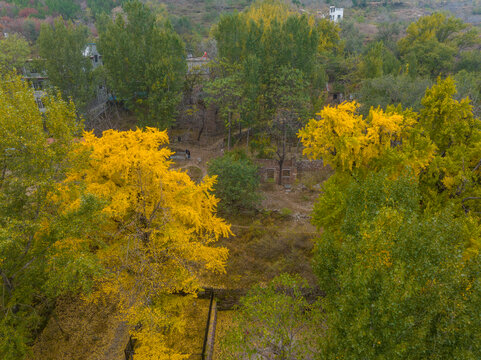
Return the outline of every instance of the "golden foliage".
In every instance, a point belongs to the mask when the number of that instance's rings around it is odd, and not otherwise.
[[[268,27],[274,22],[282,23],[286,21],[289,16],[295,13],[286,3],[278,0],[270,0],[266,1],[261,1],[253,4],[245,13],[246,18],[253,21],[257,24],[262,23]]]
[[[165,302],[159,305],[159,300],[167,294],[176,292],[195,293],[200,286],[200,277],[204,271],[224,273],[228,249],[210,246],[219,239],[231,235],[230,226],[215,214],[218,201],[211,193],[215,178],[206,177],[200,184],[195,184],[185,172],[170,169],[169,157],[173,153],[165,146],[169,143],[167,133],[153,128],[142,130],[120,132],[111,130],[104,132],[102,137],[98,138],[92,133],[84,133],[84,140],[79,147],[78,153],[89,152],[88,161],[69,175],[64,187],[64,194],[71,201],[76,192],[71,189],[72,184],[81,184],[86,192],[95,195],[107,203],[103,211],[108,220],[105,226],[103,244],[96,252],[106,268],[105,274],[97,279],[98,291],[91,297],[94,301],[108,296],[117,300],[123,315],[133,325],[141,324],[141,328],[135,333],[141,344],[135,359],[161,359],[163,354],[170,359],[184,358],[165,350],[167,345],[163,338],[165,332],[176,331],[182,326],[181,316],[170,316]]]
[[[340,28],[337,24],[325,19],[318,20],[312,15],[301,15],[285,2],[277,0],[269,0],[256,2],[241,14],[247,27],[251,24],[262,25],[267,29],[271,29],[273,23],[279,24],[283,24],[291,17],[297,17],[306,16],[310,30],[310,34],[317,29],[319,36],[318,52],[330,51],[337,49],[341,50],[342,46],[340,43]]]
[[[416,119],[413,113],[390,107],[385,111],[379,108],[370,110],[369,115],[365,118],[357,114],[358,104],[354,102],[345,102],[335,107],[327,106],[319,113],[320,120],[311,119],[304,129],[299,130],[299,136],[305,148],[303,153],[311,158],[321,158],[336,170],[351,172],[355,170],[365,171],[389,167],[397,174],[406,167],[410,167],[417,173],[427,165],[433,157],[436,147],[427,139],[415,129]]]

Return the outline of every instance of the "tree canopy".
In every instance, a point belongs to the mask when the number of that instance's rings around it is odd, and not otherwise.
[[[44,63],[49,80],[49,82],[60,90],[65,99],[71,98],[75,103],[78,109],[83,111],[91,99],[95,97],[95,85],[91,60],[84,55],[88,42],[89,33],[87,26],[75,25],[71,22],[65,23],[63,19],[57,18],[53,26],[46,24],[42,24],[40,35],[38,39],[38,44],[40,56],[45,60]]]
[[[442,13],[435,13],[431,15],[422,17],[416,22],[411,23],[407,29],[407,35],[398,42],[399,51],[405,62],[409,64],[409,71],[414,74],[435,77],[441,74],[449,74],[454,68],[456,57],[461,51],[479,42],[476,29],[458,19],[446,15]]]
[[[210,161],[208,167],[209,175],[217,177],[214,187],[216,196],[221,200],[219,205],[224,211],[234,213],[244,210],[254,210],[260,199],[258,191],[259,185],[259,179],[257,166],[244,154],[232,153],[228,153],[223,156]]]
[[[320,114],[321,120],[311,120],[305,128],[298,133],[305,146],[304,154],[314,158],[321,157],[341,175],[347,173],[357,178],[366,176],[369,172],[383,170],[392,175],[399,175],[407,168],[411,169],[418,179],[423,190],[425,205],[438,207],[454,201],[458,206],[467,201],[471,201],[470,208],[477,208],[477,202],[469,198],[477,198],[480,190],[478,183],[479,177],[481,122],[474,118],[468,99],[455,100],[456,89],[453,78],[448,78],[444,80],[438,79],[438,83],[428,90],[421,102],[422,106],[419,113],[397,107],[388,106],[386,110],[372,108],[366,118],[356,113],[358,104],[354,103],[344,103],[336,107],[327,106]]]
[[[207,176],[201,184],[195,184],[185,172],[170,169],[167,133],[153,128],[126,132],[106,131],[100,139],[91,133],[84,133],[80,141],[82,123],[78,121],[73,102],[66,102],[59,94],[45,96],[46,111],[42,114],[36,106],[33,90],[19,77],[11,73],[2,73],[0,84],[1,141],[0,148],[2,167],[0,182],[0,277],[2,284],[0,307],[0,356],[5,360],[22,359],[29,353],[29,347],[48,316],[54,309],[55,299],[64,294],[84,295],[89,302],[107,301],[116,305],[122,318],[131,325],[139,342],[136,356],[141,359],[163,356],[184,356],[167,341],[170,334],[186,332],[182,312],[184,300],[171,293],[194,294],[202,284],[205,272],[224,272],[228,252],[225,248],[212,246],[218,239],[231,235],[230,226],[215,214],[218,200],[212,193],[214,179]]]
[[[334,359],[340,356],[346,358],[399,359],[408,357],[449,359],[454,358],[474,359],[480,356],[481,348],[472,345],[479,336],[477,322],[480,301],[479,254],[479,213],[480,121],[474,118],[468,99],[456,100],[454,79],[447,77],[426,90],[419,113],[388,105],[386,110],[371,108],[366,118],[359,114],[357,104],[347,102],[335,107],[328,106],[299,133],[307,155],[313,158],[322,157],[336,172],[323,186],[323,191],[313,211],[313,224],[324,230],[316,243],[314,265],[322,288],[327,294],[322,305],[326,315],[327,335],[319,339],[323,356]]]
[[[180,102],[186,68],[184,44],[175,32],[167,19],[158,20],[148,7],[137,0],[127,1],[123,6],[125,16],[117,16],[115,20],[104,17],[99,24],[99,48],[102,55],[110,88],[118,100],[123,101],[135,111],[144,125],[153,125],[163,128],[167,128],[174,122],[178,104]]]
[[[102,234],[97,240],[96,258],[101,261],[105,271],[95,277],[96,288],[91,297],[92,302],[106,298],[118,304],[122,317],[134,327],[138,324],[143,324],[134,331],[140,345],[136,351],[136,358],[145,359],[174,356],[175,351],[168,346],[168,334],[185,331],[181,320],[170,312],[181,299],[167,295],[178,292],[194,294],[202,284],[202,275],[206,272],[224,272],[228,249],[212,246],[219,238],[231,235],[230,226],[222,219],[216,216],[217,198],[211,193],[215,180],[206,176],[201,184],[195,184],[185,172],[170,169],[169,157],[173,153],[167,148],[168,134],[153,128],[141,130],[119,132],[111,130],[107,131],[99,138],[91,133],[85,133],[77,156],[83,157],[86,150],[88,158],[70,173],[65,182],[59,201],[61,208],[77,210],[81,194],[92,194],[106,205],[101,209],[106,222],[101,225]]]
[[[249,127],[263,126],[273,119],[278,107],[275,99],[280,90],[275,85],[288,69],[304,80],[305,89],[309,94],[309,100],[317,104],[322,94],[326,79],[323,67],[323,55],[340,49],[339,28],[328,20],[316,20],[313,16],[301,15],[282,1],[271,0],[255,2],[246,11],[222,16],[219,22],[213,29],[213,34],[217,42],[219,59],[230,67],[235,69],[236,89],[242,98],[241,107],[235,109],[238,118]],[[231,78],[229,72],[219,72],[214,82]]]
[[[477,235],[480,231],[473,219],[458,217],[450,208],[433,215],[423,214],[420,205],[421,198],[418,186],[412,178],[405,177],[389,181],[384,173],[371,175],[357,183],[353,182],[347,189],[345,207],[340,229],[327,226],[317,243],[315,265],[321,287],[327,294],[322,303],[326,316],[326,334],[320,338],[322,355],[328,359],[335,359],[341,356],[348,359],[362,358],[379,359],[429,358],[444,359],[460,358],[473,359],[480,357],[481,350],[476,340],[479,336],[479,308],[481,291],[479,274],[480,258],[478,252],[469,251],[468,246],[472,245],[473,229]]]
[[[0,69],[3,71],[11,71],[15,68],[19,72],[25,63],[30,52],[30,47],[27,41],[21,36],[16,34],[13,34],[5,38],[0,39]]]
[[[281,274],[263,287],[259,286],[253,287],[246,296],[241,299],[239,308],[234,317],[233,323],[222,338],[220,345],[220,358],[228,360],[232,359],[248,358],[281,360],[286,359],[309,359],[319,354],[319,350],[315,334],[322,331],[320,323],[321,318],[319,307],[308,302],[304,295],[309,286],[300,276],[294,276],[286,274]]]
[[[89,256],[83,257],[79,248],[76,259],[67,267],[60,265],[64,259],[57,241],[86,235],[92,232],[91,226],[73,226],[95,211],[95,203],[86,198],[81,201],[77,210],[60,215],[57,208],[52,204],[51,195],[55,193],[58,182],[62,180],[71,164],[67,157],[73,145],[73,139],[80,134],[81,125],[77,120],[73,103],[64,102],[59,94],[42,98],[46,108],[45,114],[40,113],[34,98],[33,89],[19,77],[11,73],[0,74],[0,154],[2,165],[0,184],[0,273],[2,285],[0,307],[0,357],[7,360],[22,359],[29,350],[28,346],[32,341],[44,318],[51,310],[55,296],[65,291],[74,291],[88,287],[88,280],[83,276],[94,271],[95,264]],[[49,262],[54,257],[59,257],[59,263]],[[70,220],[78,218],[75,223]]]

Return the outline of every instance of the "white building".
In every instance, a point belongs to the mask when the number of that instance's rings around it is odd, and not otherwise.
[[[336,22],[338,22],[342,20],[343,18],[343,8],[337,8],[334,6],[330,6],[329,15],[330,20]]]
[[[210,60],[206,52],[203,53],[205,54],[201,57],[194,57],[190,54],[188,55],[186,60],[188,67],[187,74],[190,75],[196,74],[199,75],[208,75],[210,71],[209,70],[208,65],[210,61]]]

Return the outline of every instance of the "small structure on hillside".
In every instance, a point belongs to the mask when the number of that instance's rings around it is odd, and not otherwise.
[[[43,60],[38,60],[28,59],[25,64],[22,70],[23,79],[28,81],[31,86],[34,90],[34,94],[35,100],[39,109],[42,113],[46,111],[46,109],[41,99],[46,95],[45,91],[48,86],[48,77],[45,71],[40,69],[42,67],[40,61]]]
[[[88,43],[83,53],[84,56],[90,58],[91,60],[93,69],[95,69],[99,66],[103,64],[101,54],[98,52],[97,47],[95,43]]]
[[[34,90],[35,100],[40,111],[45,112],[46,110],[41,98],[46,95],[45,91],[49,86],[48,78],[43,62],[46,60],[40,59],[28,59],[25,64],[22,70],[23,78],[28,81]],[[105,110],[105,104],[108,98],[108,95],[104,84],[100,84],[97,90],[96,97],[89,106],[88,112],[101,113]],[[95,43],[88,43],[82,54],[91,59],[93,70],[99,66],[102,65],[102,57],[98,51]]]
[[[294,185],[297,179],[301,179],[305,174],[310,173],[324,171],[328,173],[331,171],[329,166],[325,166],[322,160],[300,160],[292,159],[283,161],[282,174],[279,174],[279,164],[277,160],[273,159],[259,159],[255,161],[259,167],[259,175],[262,183],[279,183],[279,176],[282,176],[282,184],[287,184]]]
[[[339,104],[343,102],[345,100],[344,95],[339,86],[335,86],[338,84],[332,83],[326,83],[327,99],[327,101],[331,104]]]
[[[210,61],[209,57],[208,57],[206,52],[203,53],[205,54],[201,57],[193,57],[192,54],[189,54],[186,59],[188,67],[187,74],[190,75],[194,74],[208,76],[210,72],[208,66],[207,66]]]
[[[336,22],[340,22],[343,18],[343,13],[344,9],[342,8],[337,8],[334,6],[330,6],[329,12],[329,16],[330,20]]]
[[[273,159],[260,159],[256,161],[259,167],[259,173],[261,182],[268,183],[279,183],[279,176],[282,176],[282,184],[293,184],[297,178],[297,169],[295,160],[285,160],[283,164],[282,173],[283,174],[279,174],[279,164],[277,160]]]
[[[87,106],[87,112],[86,114],[88,118],[93,119],[97,118],[106,112],[108,109],[107,103],[110,98],[112,98],[112,95],[108,93],[105,83],[99,83],[96,92],[96,97],[90,101],[90,102]],[[83,52],[84,57],[90,58],[92,65],[92,69],[94,70],[100,66],[103,65],[102,56],[98,51],[96,43],[89,43],[86,47]]]

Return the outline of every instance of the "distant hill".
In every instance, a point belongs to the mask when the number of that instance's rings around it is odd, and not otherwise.
[[[318,10],[325,9],[331,4],[340,7],[346,7],[345,18],[356,22],[375,25],[382,22],[410,22],[422,16],[437,11],[449,11],[464,21],[478,25],[481,24],[481,0],[385,0],[379,1],[357,0],[284,0],[295,4],[301,9],[314,12]],[[30,41],[36,41],[42,22],[53,23],[53,19],[58,16],[85,24],[91,27],[93,35],[96,36],[95,25],[95,18],[102,13],[109,13],[113,9],[121,5],[124,0],[0,0],[0,34],[12,32],[21,33]],[[141,0],[156,7],[164,6],[168,12],[174,26],[187,42],[196,41],[206,38],[212,25],[215,24],[221,14],[236,11],[241,11],[255,0]],[[370,29],[369,25],[360,27]],[[352,4],[359,4],[355,8]]]

